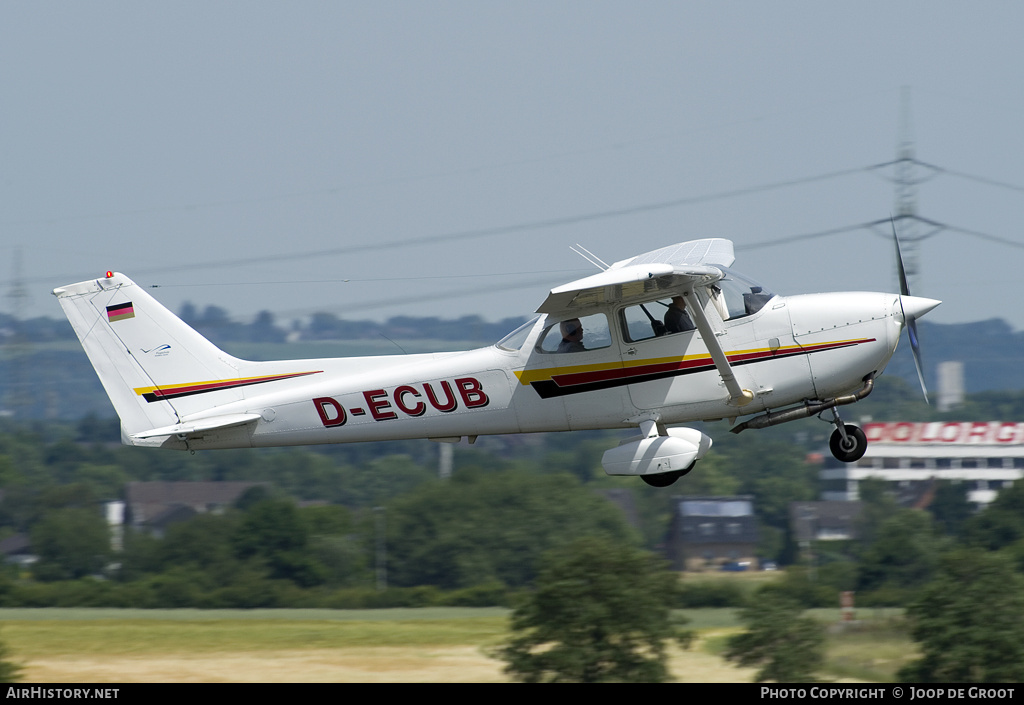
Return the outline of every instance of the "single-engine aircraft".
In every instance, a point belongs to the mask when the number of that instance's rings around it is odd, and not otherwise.
[[[114,273],[54,290],[120,418],[123,444],[188,450],[316,444],[426,438],[449,443],[484,435],[635,427],[638,433],[604,454],[602,464],[608,475],[636,475],[652,486],[668,486],[687,473],[712,445],[709,435],[677,424],[752,416],[730,430],[738,432],[831,412],[831,451],[840,461],[856,461],[867,448],[863,431],[842,421],[836,408],[865,397],[895,351],[902,330],[941,302],[909,295],[901,269],[901,294],[855,292],[780,296],[730,269],[735,257],[731,240],[704,239],[681,243],[622,260],[593,275],[550,290],[533,319],[490,347],[462,352],[324,359],[252,362],[238,359],[217,348],[123,274]]]

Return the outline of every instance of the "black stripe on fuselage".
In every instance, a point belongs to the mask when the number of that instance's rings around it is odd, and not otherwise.
[[[716,369],[713,362],[709,357],[706,363],[667,370],[645,373],[642,366],[621,377],[561,386],[552,379],[535,381],[530,384],[542,399],[553,398],[581,393],[596,391],[645,382],[654,381],[704,372]],[[875,339],[863,339],[824,346],[817,349],[808,349],[804,348],[782,353],[767,352],[760,356],[748,359],[730,360],[730,366],[736,367],[773,360],[834,350],[857,345],[864,342],[873,342]]]

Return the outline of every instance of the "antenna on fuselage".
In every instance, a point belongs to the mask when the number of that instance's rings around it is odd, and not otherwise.
[[[577,243],[575,246],[570,246],[571,250],[582,257],[589,262],[603,271],[609,270],[610,266],[598,257]]]

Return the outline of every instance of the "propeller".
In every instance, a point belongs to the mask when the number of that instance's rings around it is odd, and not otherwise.
[[[911,296],[900,248],[899,240],[894,219],[890,216],[891,223],[895,245],[900,287],[900,304],[905,326],[907,331],[920,384],[926,403],[930,403],[924,378],[920,347],[916,324],[916,318],[930,310],[937,305],[937,301],[926,307],[922,303],[927,300]]]

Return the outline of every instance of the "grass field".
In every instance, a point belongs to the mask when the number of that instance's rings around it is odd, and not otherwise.
[[[507,609],[426,608],[358,611],[325,610],[155,610],[71,609],[0,609],[1,637],[23,669],[24,681],[41,683],[214,682],[504,682],[502,664],[486,655],[507,636]],[[830,636],[828,677],[846,680],[888,680],[912,652],[912,645],[893,627],[892,615],[879,613],[856,630]],[[726,609],[686,610],[698,638],[691,650],[671,649],[670,669],[679,682],[748,682],[755,671],[735,668],[720,657],[726,637],[739,629],[735,611]],[[820,610],[814,614],[825,622],[836,623],[839,610]]]

